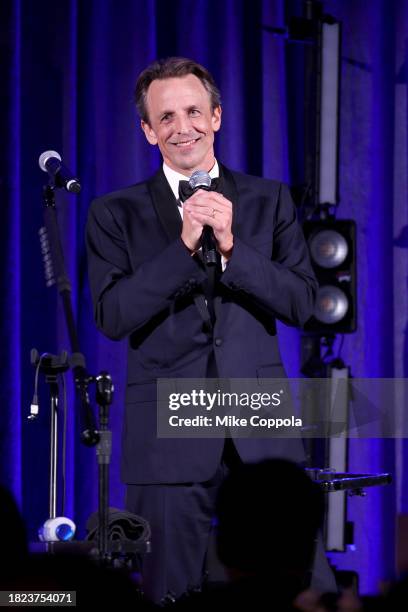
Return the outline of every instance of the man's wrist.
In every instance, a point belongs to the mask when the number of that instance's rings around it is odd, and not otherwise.
[[[233,238],[228,244],[222,247],[220,245],[219,249],[220,253],[224,258],[227,262],[229,260],[232,254],[233,248]]]
[[[191,248],[181,237],[182,242],[187,250],[191,256],[195,255],[195,254],[197,251],[198,250]]]

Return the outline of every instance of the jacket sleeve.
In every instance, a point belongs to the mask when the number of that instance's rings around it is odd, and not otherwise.
[[[146,324],[156,315],[172,306],[176,298],[188,293],[203,280],[204,274],[179,237],[155,256],[141,264],[136,270],[132,270],[128,249],[124,233],[109,207],[102,199],[92,201],[88,216],[86,231],[86,241],[88,260],[88,273],[96,323],[99,329],[111,339],[119,340]]]
[[[273,242],[272,257],[269,258],[235,236],[232,256],[220,281],[232,290],[244,293],[247,298],[254,301],[263,309],[280,319],[294,325],[301,326],[312,316],[317,283],[310,262],[306,243],[296,215],[296,211],[287,186],[282,184],[280,188],[273,227],[270,232]]]

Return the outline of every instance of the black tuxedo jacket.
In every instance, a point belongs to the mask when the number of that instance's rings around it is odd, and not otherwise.
[[[254,378],[261,386],[263,378],[284,377],[276,333],[276,317],[292,325],[301,325],[311,316],[316,285],[304,239],[288,189],[284,184],[231,171],[220,165],[221,191],[233,204],[234,251],[218,282],[214,305],[217,318],[212,326],[202,288],[208,276],[199,258],[191,255],[180,238],[182,223],[175,198],[161,168],[150,180],[94,200],[90,208],[87,227],[89,277],[96,322],[100,330],[111,339],[128,338],[128,373],[122,459],[122,476],[126,483],[167,483],[204,481],[212,477],[220,460],[223,444],[222,439],[158,439],[156,433],[156,378],[205,378],[210,353],[214,356],[219,376],[223,378]],[[290,440],[238,439],[235,444],[243,460],[252,461],[275,455],[301,459],[301,452]]]

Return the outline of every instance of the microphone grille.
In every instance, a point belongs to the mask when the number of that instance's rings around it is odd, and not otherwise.
[[[39,158],[39,165],[41,169],[45,172],[47,172],[46,163],[47,162],[49,158],[56,158],[60,161],[62,161],[60,154],[58,152],[51,150],[49,150],[42,153]]]
[[[189,184],[192,189],[195,189],[200,186],[209,187],[211,186],[211,179],[210,175],[206,172],[202,170],[196,170],[191,176],[189,180]]]

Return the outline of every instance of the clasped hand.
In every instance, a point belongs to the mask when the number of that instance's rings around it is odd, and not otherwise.
[[[220,193],[213,191],[206,191],[200,189],[184,202],[183,207],[183,227],[181,237],[183,241],[191,251],[195,251],[199,248],[201,235],[205,225],[212,227],[217,244],[218,251],[228,260],[231,255],[233,246],[232,221],[232,203]]]

